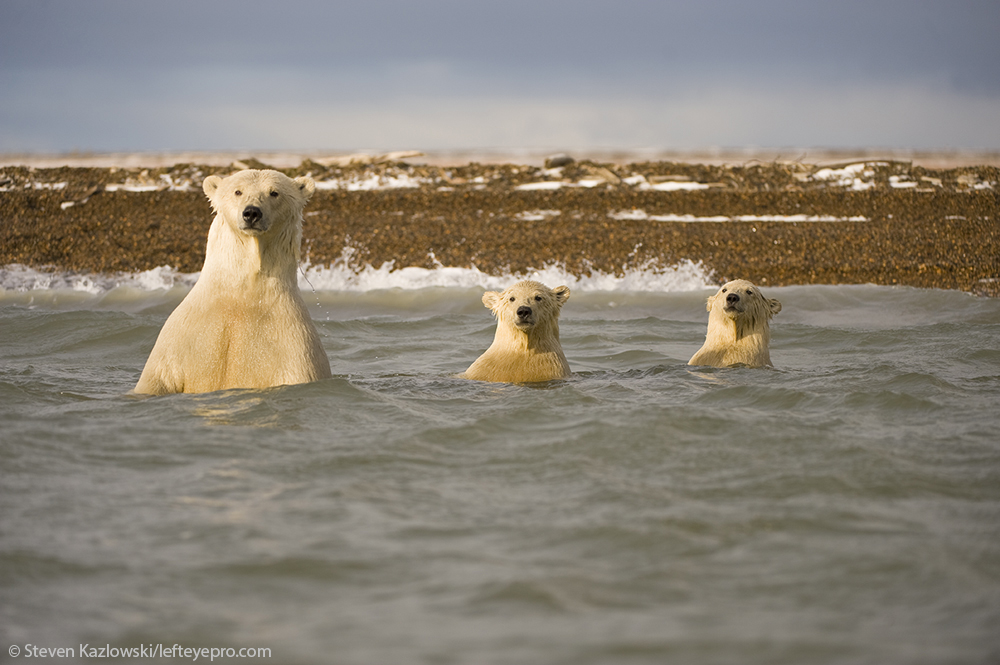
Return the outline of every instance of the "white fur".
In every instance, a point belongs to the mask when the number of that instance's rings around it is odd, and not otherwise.
[[[209,231],[204,266],[197,283],[165,322],[134,391],[138,393],[161,394],[180,392],[196,393],[235,388],[258,388],[307,382],[331,376],[329,361],[297,287],[297,275],[301,239],[302,209],[315,190],[315,181],[305,177],[292,179],[276,171],[244,170],[225,178],[209,175],[202,185],[216,213]],[[257,206],[262,214],[258,224],[248,224],[242,215],[248,206]]]
[[[718,292],[707,300],[707,309],[710,314],[705,344],[690,360],[688,364],[721,367],[738,365],[758,368],[772,366],[769,351],[770,334],[769,325],[770,319],[782,309],[781,303],[775,299],[766,299],[757,287],[747,280],[734,280],[722,286]],[[739,299],[735,302],[728,302],[727,298],[734,293]]]
[[[570,291],[565,285],[552,290],[540,283],[522,280],[501,293],[487,291],[482,298],[484,305],[492,311],[498,321],[493,344],[460,377],[482,381],[516,383],[540,382],[569,376],[570,368],[560,345],[558,319],[562,305],[569,299]],[[531,316],[519,317],[517,313],[520,307],[530,307]]]

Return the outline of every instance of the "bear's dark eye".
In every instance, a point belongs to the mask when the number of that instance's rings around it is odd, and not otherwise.
[[[513,296],[509,298],[510,303],[515,301],[515,296],[514,298]]]
[[[748,290],[746,291],[747,295],[753,295],[753,291],[752,290]]]
[[[535,301],[538,302],[539,302],[542,300],[541,296],[537,295],[535,297]]]
[[[243,193],[239,190],[237,190],[234,192],[236,196],[241,196],[242,194]]]
[[[724,287],[721,291],[722,293],[726,293],[727,291],[726,287],[725,289]]]
[[[277,191],[271,191],[270,194],[271,197],[275,197],[275,199],[279,195]]]

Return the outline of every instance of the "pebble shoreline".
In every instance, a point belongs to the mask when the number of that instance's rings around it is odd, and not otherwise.
[[[977,295],[1000,296],[1000,168],[985,165],[933,170],[894,160],[827,167],[775,162],[736,166],[665,162],[618,164],[570,160],[547,167],[508,164],[420,165],[401,161],[325,163],[304,160],[298,167],[278,169],[292,176],[309,175],[322,184],[306,208],[302,252],[313,266],[333,263],[352,247],[351,261],[361,265],[476,267],[488,273],[520,273],[558,263],[577,275],[594,270],[619,274],[627,268],[674,265],[685,260],[703,263],[719,282],[741,277],[766,286],[805,284],[880,284],[963,290]],[[211,210],[200,183],[209,173],[224,175],[242,167],[265,168],[269,165],[250,159],[227,166],[180,164],[152,169],[5,166],[0,171],[0,264],[97,273],[135,272],[167,265],[186,273],[200,271]]]

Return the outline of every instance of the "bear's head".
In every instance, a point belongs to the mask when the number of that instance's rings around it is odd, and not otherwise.
[[[723,285],[716,294],[708,298],[707,305],[707,310],[712,313],[718,313],[730,319],[744,319],[751,323],[751,328],[755,322],[764,323],[781,311],[782,305],[778,300],[765,298],[758,288],[752,283],[746,280],[733,280]]]
[[[511,325],[520,330],[527,332],[542,324],[553,322],[557,320],[562,306],[570,297],[570,290],[566,285],[551,289],[538,282],[525,280],[518,282],[501,293],[490,291],[484,293],[482,300],[485,306],[491,310],[501,324]]]
[[[301,221],[302,210],[315,190],[315,181],[305,176],[293,179],[275,170],[256,170],[250,169],[237,172],[225,178],[214,175],[205,178],[203,188],[215,211],[234,231],[251,236],[262,236],[280,226]]]

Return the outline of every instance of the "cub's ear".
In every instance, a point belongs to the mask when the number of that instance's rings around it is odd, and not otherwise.
[[[486,291],[482,297],[482,301],[485,307],[492,310],[499,303],[500,299],[500,293],[493,291]]]
[[[714,304],[717,298],[721,295],[721,290],[720,292],[715,294],[716,295],[710,296],[707,300],[706,309],[709,313],[712,311]]]
[[[303,194],[306,201],[313,195],[316,187],[315,181],[311,178],[306,176],[300,176],[294,180],[298,186],[299,189]]]
[[[216,175],[210,175],[203,180],[203,191],[209,199],[212,199],[222,182],[222,178]]]
[[[553,290],[553,292],[560,307],[569,299],[570,295],[570,290],[568,286],[560,286]]]
[[[767,299],[767,304],[772,315],[779,313],[782,309],[781,303],[776,299]]]

